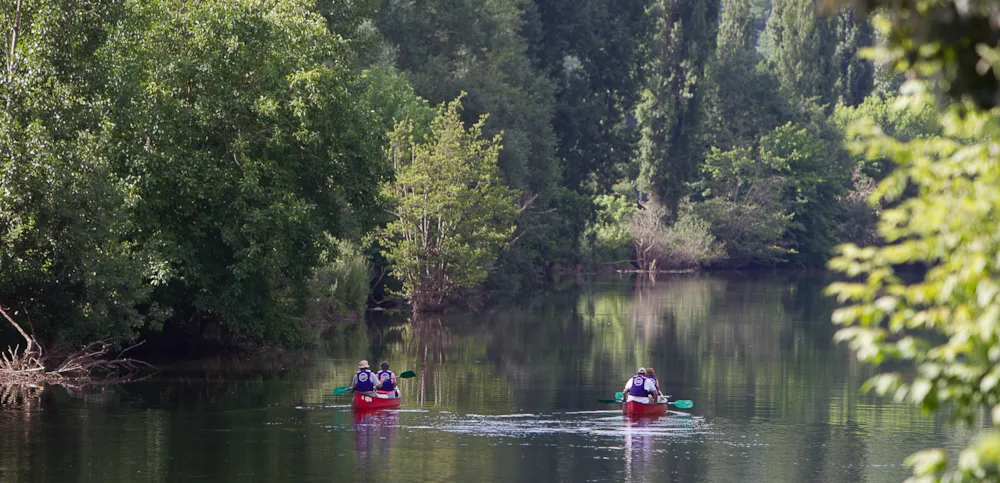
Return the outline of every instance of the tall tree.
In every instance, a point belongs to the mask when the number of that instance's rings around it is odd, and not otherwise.
[[[483,114],[490,114],[483,130],[486,135],[503,133],[504,147],[499,156],[499,165],[505,183],[521,191],[522,197],[518,202],[524,207],[514,242],[503,254],[491,273],[490,284],[498,288],[514,290],[540,282],[552,264],[573,264],[578,240],[589,213],[588,200],[577,192],[558,187],[562,173],[555,155],[557,139],[553,131],[554,100],[552,80],[532,64],[524,32],[539,32],[537,17],[528,25],[522,7],[527,4],[519,0],[502,0],[486,2],[458,2],[446,0],[383,0],[376,23],[395,53],[396,65],[407,74],[417,94],[435,104],[449,101],[465,90],[463,120],[470,126]]]
[[[737,50],[752,51],[756,45],[756,20],[753,14],[753,0],[723,0],[721,17],[717,39],[718,52],[722,52],[728,49]]]
[[[859,49],[872,46],[874,41],[874,30],[871,25],[869,19],[861,15],[853,9],[847,8],[839,10],[836,17],[837,41],[833,60],[837,75],[835,87],[838,103],[856,107],[874,90],[875,74],[874,64],[871,60],[863,58],[859,55]]]
[[[562,185],[581,191],[586,183],[595,183],[598,191],[606,191],[621,175],[619,167],[631,158],[637,132],[625,124],[634,109],[638,93],[641,36],[636,35],[635,28],[643,23],[645,0],[546,0],[529,3],[526,8],[526,33],[529,43],[528,54],[536,66],[548,75],[554,88],[555,100],[553,127],[557,140],[556,155],[563,167]]]
[[[755,145],[759,138],[775,127],[792,119],[792,109],[785,97],[781,95],[779,81],[771,70],[758,67],[763,58],[756,50],[756,15],[751,0],[725,0],[719,28],[716,54],[706,69],[708,88],[705,100],[706,124],[705,128],[706,144],[724,151]]]
[[[678,2],[663,0],[654,0],[646,12],[652,29],[648,39],[644,86],[637,114],[641,135],[639,146],[639,186],[664,202],[672,215],[676,215],[678,204],[684,193],[684,184],[696,174],[701,150],[697,142],[702,120],[702,102],[707,85],[704,74],[705,66],[715,49],[719,5],[717,1],[697,0]]]
[[[829,20],[819,17],[813,0],[774,0],[765,32],[765,41],[769,46],[769,60],[781,83],[786,95],[801,99],[812,99],[821,104],[833,105],[836,100],[833,87],[837,79],[832,58],[835,48],[836,26]]]
[[[406,73],[417,94],[435,105],[449,101],[466,91],[463,119],[471,126],[482,114],[491,114],[483,131],[490,135],[504,132],[505,146],[499,161],[505,181],[531,195],[550,192],[555,186],[559,175],[554,155],[556,141],[551,126],[553,108],[552,89],[546,77],[535,70],[526,55],[527,43],[521,32],[524,25],[520,1],[456,2],[443,0],[384,0],[377,16],[379,30],[395,50],[397,66]]]

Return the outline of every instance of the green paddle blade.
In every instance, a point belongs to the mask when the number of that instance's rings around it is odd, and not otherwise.
[[[616,392],[615,394],[615,398],[616,400],[621,401],[623,397],[623,392]]]
[[[342,395],[346,393],[350,390],[350,387],[336,387],[333,392],[333,395],[338,396],[338,395]]]
[[[409,370],[403,372],[396,377],[400,378],[404,378],[403,379],[407,378],[411,378],[415,377],[415,372],[411,370]]]
[[[619,400],[598,398],[600,399],[597,400],[601,403],[613,404],[617,404],[621,402]]]
[[[693,401],[689,400],[680,400],[676,401],[670,401],[669,404],[673,405],[678,408],[683,409],[688,409],[693,407]]]

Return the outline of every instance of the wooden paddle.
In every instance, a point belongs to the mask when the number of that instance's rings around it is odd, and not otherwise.
[[[334,396],[344,395],[350,391],[350,387],[346,386],[341,387],[336,387],[333,392]],[[415,371],[409,370],[398,375],[397,378],[407,379],[415,377]]]

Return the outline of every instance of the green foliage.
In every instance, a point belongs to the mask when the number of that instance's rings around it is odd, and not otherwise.
[[[516,243],[504,251],[500,262],[492,266],[490,283],[509,291],[538,284],[549,265],[577,255],[579,235],[590,212],[589,199],[564,193],[558,184],[561,178],[574,190],[578,189],[573,179],[586,180],[591,177],[574,165],[560,166],[556,157],[557,138],[554,132],[554,81],[543,73],[548,64],[533,64],[532,49],[537,48],[538,19],[526,19],[524,10],[531,3],[521,1],[455,2],[444,0],[384,0],[376,18],[376,23],[394,53],[395,66],[406,73],[417,94],[435,104],[452,100],[461,92],[465,92],[463,120],[468,127],[486,113],[490,116],[482,131],[489,137],[503,132],[504,146],[498,161],[504,183],[523,192],[520,203],[525,207]],[[630,71],[602,67],[600,71],[588,65],[591,60],[597,61],[596,53],[581,60],[590,76],[628,76]],[[587,127],[587,139],[618,138],[588,124],[586,119],[574,119]],[[591,150],[567,161],[601,162],[598,158],[612,155]],[[628,151],[628,143],[615,142],[615,148]],[[580,89],[586,81],[572,80],[573,89]],[[603,95],[605,100],[617,99],[618,94]],[[626,51],[630,39],[621,39],[621,44]],[[535,42],[530,46],[526,35],[533,35]],[[594,91],[588,91],[586,99],[594,99]],[[616,55],[616,47],[604,55]],[[567,99],[582,95],[573,91]],[[586,142],[574,138],[567,143]],[[560,129],[574,129],[561,123]]]
[[[429,133],[430,124],[435,115],[435,111],[426,100],[416,95],[405,74],[398,71],[394,67],[384,68],[375,66],[364,70],[361,74],[361,79],[365,86],[365,99],[364,104],[371,107],[379,117],[383,128],[383,132],[390,133],[399,122],[412,122],[414,127],[414,133],[418,141],[424,139]]]
[[[825,262],[835,243],[834,221],[842,214],[841,198],[846,194],[850,181],[850,171],[845,158],[833,145],[806,129],[788,123],[776,128],[762,138],[757,149],[738,148],[728,151],[712,149],[702,167],[704,179],[692,185],[701,190],[705,201],[696,205],[696,211],[712,223],[714,232],[726,245],[734,264],[778,262],[783,254],[788,254],[787,260],[796,264],[811,265]]]
[[[798,253],[791,257],[792,262],[808,265],[823,264],[830,256],[836,243],[831,222],[839,216],[840,205],[837,200],[846,193],[850,177],[850,168],[845,158],[834,145],[819,138],[815,134],[790,124],[777,127],[773,132],[761,139],[761,157],[768,166],[780,166],[786,182],[782,199],[787,213],[791,215],[791,221],[784,237]]]
[[[2,86],[4,138],[0,224],[4,249],[0,259],[0,298],[32,315],[32,325],[53,342],[112,337],[131,338],[140,327],[156,328],[172,308],[175,320],[221,321],[227,329],[260,338],[292,337],[307,296],[304,283],[314,273],[324,231],[339,237],[358,236],[369,228],[379,208],[378,187],[388,173],[375,120],[361,103],[363,89],[350,67],[355,57],[308,1],[269,4],[248,0],[219,0],[206,2],[25,2],[20,16],[6,9],[4,30],[18,33]]]
[[[4,68],[0,74],[0,131],[0,233],[0,302],[16,311],[49,343],[75,343],[99,339],[132,339],[146,316],[153,323],[160,321],[164,312],[155,306],[138,307],[147,300],[152,283],[162,283],[163,267],[138,248],[130,235],[136,227],[128,209],[137,199],[133,181],[118,176],[108,151],[117,147],[108,122],[109,110],[104,98],[103,66],[95,56],[107,37],[103,27],[121,16],[121,6],[100,2],[56,2],[38,1],[4,5],[2,24],[7,44]],[[10,33],[17,30],[16,42]]]
[[[328,237],[325,241],[325,250],[321,252],[318,267],[311,283],[313,297],[319,301],[327,304],[337,312],[358,313],[364,310],[370,291],[372,272],[371,267],[361,249],[355,244],[349,241]]]
[[[872,47],[874,40],[874,31],[868,19],[860,15],[854,9],[841,9],[834,20],[837,40],[833,55],[833,67],[837,74],[834,86],[835,94],[839,105],[845,105],[854,106],[859,104],[873,91],[875,83],[874,66],[870,60],[858,55],[861,48]]]
[[[684,195],[684,184],[692,179],[696,173],[700,151],[697,141],[702,122],[703,102],[707,84],[704,79],[705,66],[715,49],[719,6],[717,1],[701,0],[678,2],[653,0],[647,12],[652,28],[646,49],[645,81],[637,111],[637,116],[641,134],[639,145],[639,188],[650,193],[668,206],[671,216],[675,215],[681,199]]]
[[[878,50],[877,58],[892,65],[895,71],[908,71],[926,79],[933,79],[937,86],[953,100],[971,100],[978,108],[987,109],[997,105],[1000,100],[1000,84],[996,76],[1000,52],[996,47],[1000,40],[1000,31],[995,28],[995,2],[988,0],[961,1],[955,0],[920,0],[912,2],[898,2],[887,0],[825,0],[830,5],[849,4],[865,12],[880,11],[876,19],[886,41],[884,48]]]
[[[554,88],[554,107],[552,126],[557,140],[556,155],[562,166],[562,185],[575,190],[587,192],[591,183],[599,194],[608,188],[633,153],[637,133],[635,129],[626,125],[636,103],[640,78],[637,69],[642,57],[641,45],[643,38],[637,28],[643,24],[646,0],[547,0],[527,3],[525,7],[525,29],[529,46],[527,55],[548,77]]]
[[[667,230],[664,245],[668,264],[659,264],[665,268],[670,266],[683,267],[693,267],[706,266],[726,258],[727,254],[723,245],[717,241],[711,231],[711,224],[700,218],[689,209],[682,209],[677,221]]]
[[[706,201],[695,204],[693,210],[712,225],[712,234],[725,245],[730,265],[739,266],[750,264],[775,264],[783,261],[788,250],[777,245],[789,226],[793,215],[787,212],[782,198],[787,182],[784,175],[788,167],[783,159],[763,153],[758,154],[742,148],[724,152],[714,147],[702,168],[706,179],[698,185],[705,190]]]
[[[631,218],[637,211],[636,204],[627,197],[619,195],[600,195],[595,198],[594,202],[597,207],[594,220],[589,223],[584,233],[584,240],[582,244],[584,250],[585,258],[592,263],[617,262],[631,259],[631,247],[632,239],[629,222]]]
[[[385,187],[385,195],[392,200],[395,219],[386,226],[382,241],[396,277],[403,281],[403,289],[415,312],[433,311],[441,307],[444,301],[458,290],[472,288],[485,280],[489,266],[495,261],[501,249],[509,242],[514,229],[513,223],[518,211],[513,201],[520,193],[500,183],[497,161],[501,147],[499,134],[491,139],[482,139],[482,128],[486,121],[485,115],[467,131],[460,118],[461,98],[440,107],[432,124],[430,138],[424,143],[414,143],[412,123],[401,123],[392,135],[391,156],[397,168],[396,182]]]
[[[859,18],[853,10],[847,9],[837,12],[830,18],[819,16],[814,0],[774,0],[772,13],[767,22],[764,41],[768,46],[769,59],[787,95],[799,100],[812,100],[821,105],[833,106],[837,102],[855,106],[873,91],[874,85],[874,68],[871,61],[858,57],[859,50],[872,45],[874,40],[873,29],[866,18]]]
[[[761,137],[780,125],[793,120],[797,116],[787,99],[782,95],[778,79],[762,62],[762,57],[753,50],[728,48],[719,51],[717,56],[707,68],[706,74],[709,84],[705,102],[705,125],[702,133],[709,145],[726,151],[739,147],[747,147],[755,145]]]
[[[749,52],[754,50],[756,45],[755,18],[753,14],[753,0],[723,0],[721,18],[718,31],[717,46],[719,52],[738,50]]]
[[[938,114],[932,105],[915,105],[895,96],[882,97],[875,95],[868,97],[859,105],[855,107],[837,105],[830,119],[842,132],[849,133],[852,122],[863,120],[874,123],[885,135],[901,141],[906,141],[917,138],[938,136],[942,131],[938,123]],[[856,159],[865,174],[879,181],[884,178],[894,165],[888,158],[870,159],[860,154]]]
[[[848,341],[860,360],[876,364],[892,361],[916,365],[916,375],[909,379],[894,371],[886,371],[868,382],[879,393],[892,395],[896,400],[914,402],[929,412],[948,405],[954,418],[970,422],[984,410],[1000,408],[1000,310],[998,285],[1000,244],[996,210],[1000,203],[1000,166],[995,161],[999,113],[975,111],[961,115],[955,107],[941,115],[942,137],[918,137],[905,142],[885,135],[870,121],[855,125],[860,136],[854,147],[872,157],[893,159],[898,165],[880,185],[875,197],[898,203],[882,212],[878,231],[886,245],[862,249],[848,244],[830,266],[859,281],[832,284],[828,290],[847,304],[835,312],[833,321],[846,326],[838,332],[837,339]],[[964,481],[995,478],[997,434],[965,449],[951,478]],[[946,466],[940,457],[925,452],[911,458],[916,476],[928,477],[941,474]],[[927,268],[915,277],[900,272],[899,267],[917,264]],[[917,196],[899,199],[908,184],[917,186]],[[917,112],[923,101],[916,96]]]
[[[158,290],[156,298],[204,317],[220,319],[229,330],[271,339],[292,336],[307,296],[304,283],[313,273],[323,231],[337,237],[358,236],[370,227],[379,207],[378,187],[388,173],[375,120],[359,101],[363,96],[355,73],[346,68],[353,56],[306,0],[266,4],[249,0],[219,0],[208,2],[145,2],[134,5],[133,35],[116,35],[104,54],[115,67],[110,82],[127,108],[117,110],[115,122],[121,141],[120,169],[134,176],[138,197],[136,238],[176,272],[175,280]]]
[[[832,104],[835,100],[833,86],[836,76],[832,62],[834,57],[836,31],[832,22],[818,17],[813,0],[774,0],[771,14],[768,19],[763,41],[769,45],[769,59],[786,95],[801,99],[814,99],[820,104]]]
[[[463,120],[470,124],[484,114],[489,114],[489,120],[483,129],[490,136],[503,132],[504,146],[499,162],[506,184],[530,193],[544,193],[553,189],[558,173],[553,155],[556,143],[552,128],[552,96],[550,83],[533,69],[526,54],[528,44],[520,32],[524,24],[520,3],[509,1],[455,3],[442,0],[401,1],[385,0],[375,19],[379,29],[395,50],[397,67],[406,72],[417,94],[436,105],[454,99],[461,92],[468,92],[463,102],[466,114]]]

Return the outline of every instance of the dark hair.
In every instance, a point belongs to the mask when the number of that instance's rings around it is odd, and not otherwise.
[[[655,377],[655,372],[653,368],[646,368],[646,375],[649,377]]]
[[[382,362],[380,365],[381,369],[384,370],[388,370],[389,368],[389,363],[387,362]]]

